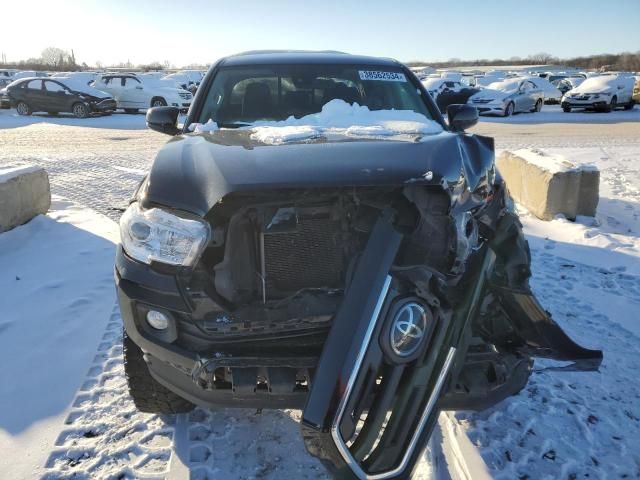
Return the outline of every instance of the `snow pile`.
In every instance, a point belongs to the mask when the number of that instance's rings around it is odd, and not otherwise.
[[[356,137],[386,137],[398,135],[433,135],[442,132],[442,126],[433,120],[427,119],[424,115],[408,110],[371,110],[367,107],[356,104],[352,105],[342,100],[334,99],[323,106],[322,111],[318,113],[308,115],[298,119],[292,116],[283,121],[256,121],[252,125],[239,128],[252,130],[251,138],[264,143],[276,145],[294,141],[310,140],[326,134],[338,134]],[[196,133],[212,132],[220,129],[215,121],[210,120],[205,124],[196,124],[190,128]]]
[[[32,165],[28,165],[12,166],[11,165],[4,167],[0,168],[0,183],[4,183],[11,179],[23,174],[35,172],[41,169],[40,167]]]
[[[548,153],[539,149],[529,149],[525,148],[514,151],[513,154],[540,168],[550,172],[551,173],[557,173],[580,170],[587,171],[598,170],[595,166],[587,164],[583,165],[577,165],[568,160],[562,155]]]

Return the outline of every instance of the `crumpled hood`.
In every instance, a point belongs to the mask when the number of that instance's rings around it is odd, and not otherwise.
[[[470,100],[476,99],[493,100],[503,100],[512,94],[512,92],[507,92],[499,90],[488,89],[484,89],[479,92],[471,96]]]
[[[171,140],[161,149],[152,166],[141,199],[144,205],[155,204],[176,208],[203,216],[225,196],[233,192],[250,191],[278,188],[307,188],[353,186],[399,186],[407,184],[457,184],[462,174],[472,191],[487,181],[494,164],[493,138],[444,132],[437,135],[415,137],[414,141],[381,139],[321,138],[310,142],[267,145],[251,138],[251,131],[230,129],[209,133],[182,135]]]

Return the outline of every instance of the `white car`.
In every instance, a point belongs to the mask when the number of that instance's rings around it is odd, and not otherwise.
[[[510,78],[505,80],[492,83],[486,88],[473,95],[468,99],[467,103],[476,107],[480,114],[490,114],[499,115],[507,117],[519,112],[540,112],[544,101],[544,92],[529,80],[521,78]]]
[[[128,113],[135,113],[141,109],[160,106],[173,106],[185,111],[190,107],[193,97],[190,92],[170,85],[159,85],[155,83],[145,83],[134,74],[100,74],[93,83],[94,87],[113,96],[119,109],[123,109]]]
[[[601,75],[603,76],[590,77],[583,81],[580,85],[565,93],[561,102],[561,106],[565,112],[569,112],[573,109],[585,109],[609,112],[619,107],[624,107],[625,110],[630,110],[634,107],[633,91],[635,82],[633,77],[625,75]]]

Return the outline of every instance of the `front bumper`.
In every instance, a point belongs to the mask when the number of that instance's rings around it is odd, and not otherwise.
[[[96,102],[92,102],[89,104],[92,111],[95,112],[102,112],[115,111],[117,107],[116,101],[112,99],[106,99],[101,101]]]
[[[264,357],[228,355],[218,349],[198,352],[177,346],[178,318],[189,318],[191,311],[181,292],[174,276],[156,272],[148,267],[129,258],[119,245],[116,257],[115,279],[118,299],[125,329],[130,339],[143,350],[151,375],[160,383],[193,403],[207,407],[270,408],[303,408],[308,391],[297,386],[295,374],[297,370],[314,368],[318,360],[317,356],[276,356]],[[159,310],[168,315],[172,323],[166,331],[160,332],[150,327],[143,318],[149,309]],[[217,385],[206,380],[216,368],[228,368],[232,373],[233,379],[230,385]],[[266,391],[255,388],[259,374],[267,377],[270,388]]]
[[[493,115],[503,115],[505,111],[505,105],[501,103],[478,103],[470,102],[469,105],[475,106],[480,114]]]
[[[585,100],[581,100],[569,97],[569,98],[564,97],[561,102],[561,106],[564,108],[566,107],[584,109],[600,109],[605,108],[610,104],[610,100],[606,98],[591,99]]]

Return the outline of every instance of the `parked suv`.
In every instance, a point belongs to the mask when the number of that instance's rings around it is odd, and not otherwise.
[[[153,83],[147,84],[134,75],[124,74],[106,74],[98,76],[94,82],[94,87],[107,92],[115,98],[118,108],[130,113],[135,113],[140,109],[145,109],[158,106],[171,106],[176,107],[183,111],[187,110],[191,104],[192,94],[185,90],[169,86],[161,86]]]
[[[174,136],[159,152],[121,219],[121,242],[116,255],[115,276],[124,326],[124,363],[130,392],[139,410],[158,413],[187,412],[196,404],[217,408],[303,408],[302,427],[306,447],[341,478],[407,479],[420,456],[441,409],[487,408],[523,388],[531,372],[533,355],[575,362],[564,369],[597,369],[603,354],[577,346],[544,311],[529,288],[530,254],[506,187],[495,169],[492,138],[463,133],[479,119],[476,108],[466,105],[449,105],[447,124],[426,90],[407,68],[393,60],[334,53],[292,52],[255,52],[223,58],[209,70],[183,126],[178,127],[178,107],[157,107],[146,112],[148,127]]]
[[[633,90],[635,82],[634,77],[623,75],[603,75],[600,76],[588,78],[577,87],[565,93],[562,99],[561,104],[563,111],[569,112],[573,109],[580,109],[610,112],[618,108],[622,107],[626,110],[632,109],[635,103],[633,96]]]
[[[79,118],[84,118],[92,114],[100,113],[109,114],[115,110],[116,106],[114,99],[104,92],[95,89],[85,85],[77,84],[61,78],[55,79],[27,78],[11,83],[7,88],[7,94],[12,105],[20,115],[30,115],[34,112],[41,111],[56,114],[63,112],[69,112]]]

